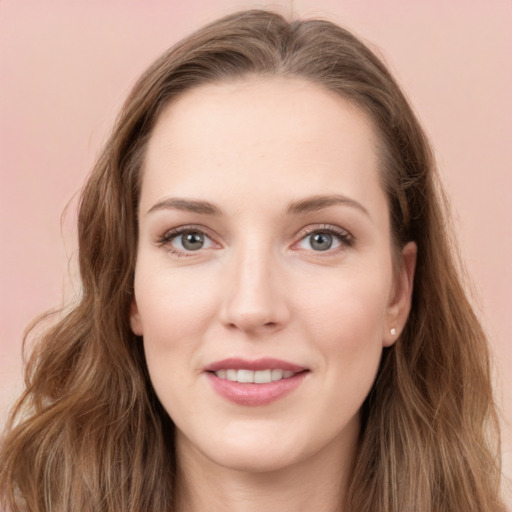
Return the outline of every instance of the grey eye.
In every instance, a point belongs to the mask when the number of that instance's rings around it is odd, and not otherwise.
[[[316,251],[325,251],[331,248],[333,244],[333,237],[328,233],[317,232],[312,234],[309,236],[310,244],[311,248]]]
[[[186,254],[191,255],[192,252],[201,252],[208,249],[214,248],[216,245],[212,239],[205,233],[201,230],[193,227],[188,228],[184,226],[172,230],[165,235],[162,239],[162,244],[171,248],[174,254],[182,255]]]
[[[309,251],[318,252],[324,252],[331,251],[338,248],[343,245],[350,246],[350,241],[347,235],[341,232],[340,233],[336,232],[332,229],[319,228],[318,230],[312,231],[301,239],[296,246],[298,248]]]
[[[205,238],[204,234],[199,232],[189,232],[183,234],[176,239],[177,243],[181,242],[181,246],[186,250],[191,251],[195,251],[200,249],[204,247]]]

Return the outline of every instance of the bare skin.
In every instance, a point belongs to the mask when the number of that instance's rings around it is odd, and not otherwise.
[[[409,311],[416,252],[412,242],[402,249],[404,265],[395,273],[387,201],[380,182],[374,130],[367,118],[350,102],[300,79],[252,78],[237,82],[203,86],[185,93],[162,113],[149,142],[144,168],[139,213],[139,241],[131,319],[132,330],[143,338],[149,374],[158,397],[176,425],[179,512],[340,511],[356,455],[360,408],[374,381],[383,348],[394,343],[404,325]],[[248,383],[240,376],[249,366],[270,360],[300,368],[270,384]],[[248,389],[257,390],[250,400],[236,398]],[[282,389],[292,381],[291,390],[274,396],[272,389]],[[271,371],[259,368],[250,376],[269,375]],[[234,382],[226,376],[234,371]]]
[[[178,495],[177,511],[204,511],[257,512],[261,510],[291,511],[302,512],[312,511],[325,512],[340,512],[345,490],[345,484],[350,474],[351,464],[355,455],[355,444],[343,447],[326,447],[325,452],[315,454],[312,458],[281,470],[257,473],[220,468],[213,463],[194,453],[194,449],[185,449],[178,456],[180,470],[177,487]],[[177,444],[181,447],[187,444],[186,440]]]

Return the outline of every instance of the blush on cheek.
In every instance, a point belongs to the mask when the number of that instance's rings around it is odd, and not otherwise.
[[[149,289],[150,293],[138,293],[137,299],[139,315],[144,321],[145,330],[144,335],[149,337],[153,343],[162,344],[175,343],[180,340],[200,334],[202,325],[197,319],[203,319],[208,313],[208,309],[204,303],[206,296],[196,289],[191,293],[189,288],[194,288],[193,283],[171,283],[165,287],[165,283],[159,282],[154,285],[148,285],[146,281],[144,291]]]
[[[322,340],[322,344],[338,351],[341,345],[347,348],[352,347],[356,350],[360,350],[366,345],[370,346],[381,345],[382,327],[386,312],[386,298],[384,293],[380,296],[370,292],[366,294],[361,293],[360,286],[354,290],[345,288],[337,293],[326,293],[319,301],[309,301],[309,307],[305,307],[301,316],[308,320],[303,329],[311,331],[312,335]]]

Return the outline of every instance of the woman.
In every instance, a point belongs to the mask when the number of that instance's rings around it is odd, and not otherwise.
[[[9,510],[102,510],[151,511],[240,510],[433,511],[502,511],[499,495],[499,446],[486,339],[461,286],[443,212],[444,204],[428,143],[404,96],[382,63],[355,37],[328,21],[288,22],[275,13],[250,10],[224,18],[191,35],[155,62],[136,84],[83,192],[79,217],[79,260],[83,286],[81,300],[44,335],[28,364],[26,390],[14,412],[2,445],[0,476],[2,503]]]

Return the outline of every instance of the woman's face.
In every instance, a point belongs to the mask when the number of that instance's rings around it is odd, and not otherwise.
[[[140,207],[140,229],[131,320],[133,332],[142,335],[149,373],[156,393],[177,427],[176,442],[180,453],[231,468],[262,471],[286,467],[325,453],[352,453],[359,428],[358,412],[374,381],[383,347],[391,345],[405,323],[408,311],[415,252],[411,243],[404,250],[406,265],[394,276],[387,201],[379,181],[375,134],[367,118],[351,103],[310,83],[296,79],[254,78],[238,82],[204,86],[188,91],[163,112],[151,136],[144,165]]]

